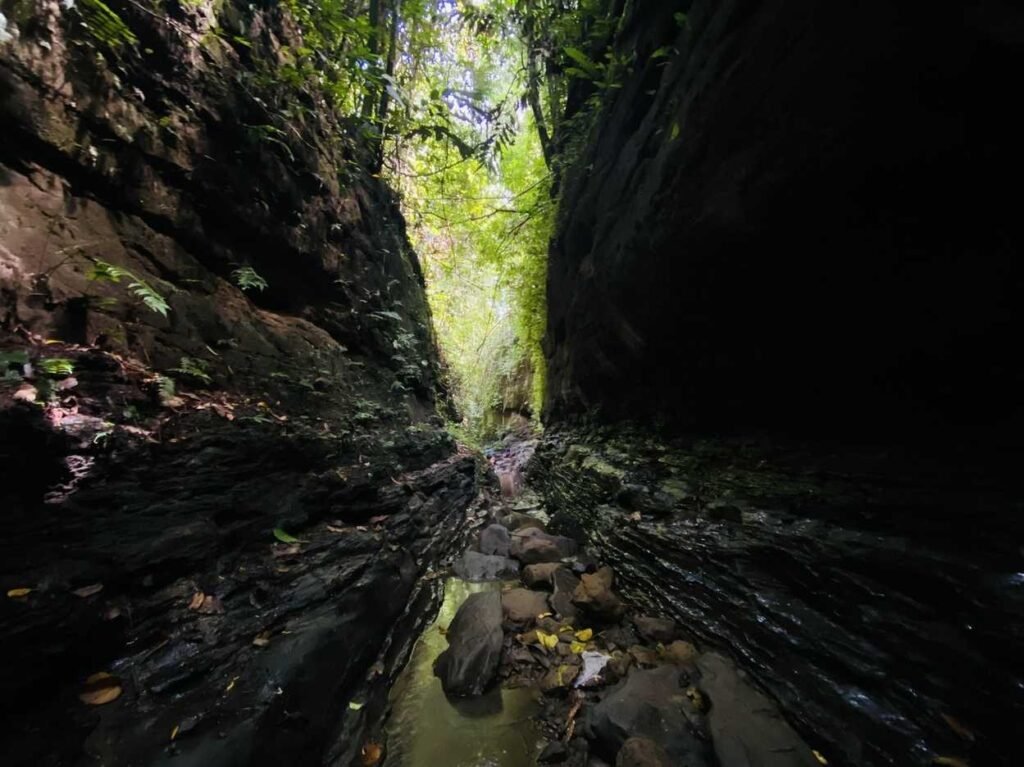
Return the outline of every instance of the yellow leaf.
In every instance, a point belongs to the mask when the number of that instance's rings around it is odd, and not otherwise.
[[[170,739],[171,741],[175,740],[176,737],[179,732],[180,727],[179,725],[175,725],[171,732]]]
[[[587,642],[591,640],[593,636],[593,630],[588,628],[575,632],[575,638],[581,642]]]
[[[26,596],[34,590],[31,588],[15,588],[7,591],[7,596],[10,598],[20,598]]]
[[[573,641],[570,645],[570,649],[572,653],[578,654],[582,653],[586,648],[586,646],[583,642]]]
[[[106,672],[99,672],[87,678],[83,691],[79,693],[79,698],[82,702],[92,705],[102,705],[116,700],[123,693],[118,678]]]
[[[812,749],[812,754],[819,763],[823,765],[828,765],[828,760],[818,751]]]
[[[942,767],[970,767],[969,763],[965,760],[958,757],[948,756],[937,756],[932,759],[932,764],[941,766]]]
[[[234,676],[229,682],[225,690],[225,694],[230,693],[235,686],[236,683],[239,678],[238,676]]]
[[[553,615],[551,612],[545,612],[536,616],[538,620],[545,618],[550,617]]]
[[[537,640],[542,646],[548,649],[552,649],[556,647],[558,643],[558,639],[557,635],[548,633],[538,630],[537,633]]]
[[[349,701],[348,707],[350,710],[357,711],[361,710],[364,706],[363,702]]]

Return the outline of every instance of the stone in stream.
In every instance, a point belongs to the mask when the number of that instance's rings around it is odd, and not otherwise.
[[[638,737],[633,737],[626,740],[616,757],[615,767],[674,767],[665,750],[654,741],[648,738]]]
[[[560,569],[553,572],[551,579],[553,586],[553,592],[549,600],[551,607],[560,618],[570,623],[575,623],[578,611],[572,600],[576,589],[580,584],[580,580],[567,569]]]
[[[676,640],[667,645],[664,650],[664,655],[667,660],[678,665],[692,665],[699,653],[691,642]]]
[[[481,553],[487,555],[494,555],[508,558],[511,541],[509,531],[503,526],[499,524],[491,524],[481,531],[479,537],[479,548]]]
[[[601,620],[614,621],[621,619],[625,612],[625,606],[612,590],[614,579],[614,573],[611,567],[603,566],[594,574],[583,574],[580,579],[580,584],[575,590],[572,600],[575,605],[581,608],[589,615]]]
[[[483,693],[491,684],[499,665],[503,641],[501,596],[497,591],[471,594],[459,608],[447,631],[449,647],[439,655],[434,664],[434,674],[440,678],[445,694],[453,696],[474,696]]]
[[[703,727],[703,716],[694,709],[684,690],[685,674],[674,667],[664,666],[649,670],[635,670],[590,710],[583,731],[599,753],[609,758],[615,757],[630,738],[639,737],[650,739],[666,752],[670,765],[685,765],[689,767],[709,767],[715,762],[710,746],[695,733]]]
[[[716,653],[706,653],[697,658],[697,666],[701,674],[701,686],[710,699],[711,707],[707,718],[714,745],[714,749],[721,767],[818,767],[818,763],[810,748],[782,717],[774,703],[742,678],[734,664],[723,656]]]
[[[536,528],[530,528],[519,529],[512,536],[510,551],[511,556],[520,560],[524,565],[548,562],[557,562],[576,553],[577,547],[575,541],[568,537],[550,535]]]
[[[532,625],[540,615],[549,612],[547,598],[543,593],[521,588],[516,588],[502,594],[500,600],[502,613],[508,622],[518,625]]]
[[[538,763],[545,764],[554,764],[561,763],[567,760],[569,756],[568,750],[562,742],[556,740],[548,743],[537,757]]]
[[[651,642],[670,643],[675,637],[676,625],[674,620],[647,616],[637,616],[633,621],[640,636]]]
[[[514,511],[498,519],[499,523],[511,531],[515,531],[527,528],[535,528],[546,532],[544,524],[538,519],[528,514]]]
[[[515,560],[501,556],[483,554],[479,552],[467,550],[460,559],[456,561],[453,567],[455,574],[464,580],[478,582],[482,581],[507,580],[516,578],[519,573],[519,563]]]
[[[555,562],[529,565],[524,568],[522,574],[522,580],[527,587],[533,589],[548,589],[552,587],[552,576],[554,572],[564,567],[561,563]]]

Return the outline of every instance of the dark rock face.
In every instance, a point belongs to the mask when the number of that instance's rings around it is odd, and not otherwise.
[[[75,375],[45,408],[14,400],[24,365],[0,369],[0,586],[33,589],[24,599],[0,599],[1,752],[9,764],[153,764],[171,755],[184,765],[350,764],[381,716],[386,685],[404,661],[411,637],[439,595],[423,573],[456,550],[476,484],[473,460],[457,456],[435,413],[444,406],[420,271],[391,191],[365,167],[366,150],[331,107],[285,85],[262,85],[254,67],[272,72],[301,39],[283,4],[173,5],[155,14],[135,2],[109,4],[142,43],[111,50],[82,24],[83,4],[4,1],[5,38],[0,47],[0,347],[4,353],[71,359]],[[118,676],[124,693],[114,702],[92,709],[77,700],[83,679],[102,670]],[[169,305],[165,316],[140,303],[130,285],[144,282]],[[97,260],[131,273],[116,283],[88,279]],[[240,290],[236,270],[247,265],[267,281],[266,289]],[[284,108],[301,108],[307,116],[270,141]],[[171,377],[177,384],[173,397],[158,389]],[[47,380],[33,367],[31,385],[40,389]]]
[[[769,428],[824,435],[855,434],[876,441],[891,435],[927,438],[952,428],[1021,443],[1023,357],[1007,354],[1024,330],[1019,308],[1024,274],[1024,238],[1007,188],[1021,175],[1024,120],[1006,101],[1006,73],[1024,68],[1019,31],[1021,11],[1004,2],[974,5],[963,14],[927,14],[914,4],[894,3],[866,10],[866,24],[850,24],[849,6],[811,0],[650,2],[627,5],[635,11],[621,23],[616,53],[635,58],[564,184],[560,224],[550,253],[547,420],[556,421],[597,408],[610,419],[656,417],[659,422],[716,429]],[[672,16],[686,12],[682,27]]]
[[[898,766],[929,763],[935,755],[960,755],[973,763],[1013,765],[1017,736],[998,722],[1024,718],[1024,675],[1013,657],[1024,628],[1024,610],[1017,595],[1019,558],[1021,487],[1014,459],[1001,468],[992,458],[881,449],[873,451],[701,439],[656,442],[645,432],[630,433],[606,428],[593,433],[548,431],[530,469],[530,480],[545,491],[554,529],[583,531],[603,561],[613,564],[623,597],[649,614],[673,617],[686,634],[729,651],[779,703],[786,717],[832,764]],[[669,516],[635,518],[617,500],[622,486],[639,483],[651,488],[692,487],[696,491]],[[744,510],[737,521],[713,513],[717,500]],[[944,715],[964,724],[973,734],[969,742],[944,720]],[[680,646],[677,660],[685,664],[693,653]]]
[[[492,683],[500,661],[503,638],[502,625],[502,597],[497,591],[471,594],[459,609],[448,630],[449,648],[440,655],[435,663],[435,673],[440,679],[446,694],[457,696],[470,696],[482,694]]]
[[[508,557],[511,540],[509,532],[506,528],[498,524],[492,524],[483,529],[480,533],[479,544],[481,553],[487,555],[493,555],[503,557]]]
[[[714,763],[708,745],[699,735],[701,716],[693,710],[685,694],[685,674],[670,666],[647,670],[635,670],[615,689],[610,692],[588,712],[586,731],[600,753],[613,760],[630,737],[643,737],[652,741],[669,756],[669,763],[697,767],[705,767]]]

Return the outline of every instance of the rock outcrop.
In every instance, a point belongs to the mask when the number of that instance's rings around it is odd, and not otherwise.
[[[0,453],[1,586],[16,596],[0,599],[1,750],[10,764],[152,764],[171,754],[184,764],[350,763],[380,719],[386,685],[403,663],[411,637],[437,597],[435,585],[419,577],[453,551],[477,483],[474,459],[457,453],[436,412],[446,407],[420,271],[392,192],[374,175],[358,130],[317,91],[283,76],[300,35],[284,4],[168,3],[152,14],[144,3],[3,2],[0,63]],[[85,678],[110,673],[121,696],[96,708],[78,700]]]

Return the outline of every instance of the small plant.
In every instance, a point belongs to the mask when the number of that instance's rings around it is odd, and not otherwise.
[[[159,396],[162,401],[169,400],[175,396],[176,390],[174,380],[168,376],[158,375],[156,378],[156,384]]]
[[[200,359],[188,357],[181,357],[177,368],[172,368],[170,372],[178,373],[201,381],[205,384],[209,384],[212,380],[208,372],[208,363]]]
[[[71,360],[64,358],[46,358],[39,360],[38,366],[42,373],[50,377],[57,378],[64,378],[72,375],[74,371],[74,366]]]
[[[164,317],[168,315],[170,307],[166,300],[146,282],[129,271],[123,268],[104,261],[96,261],[89,275],[90,280],[117,284],[123,279],[127,279],[129,288],[148,308]]]
[[[236,283],[241,290],[246,291],[253,289],[263,291],[268,287],[268,283],[250,266],[243,266],[233,270],[232,275]]]

